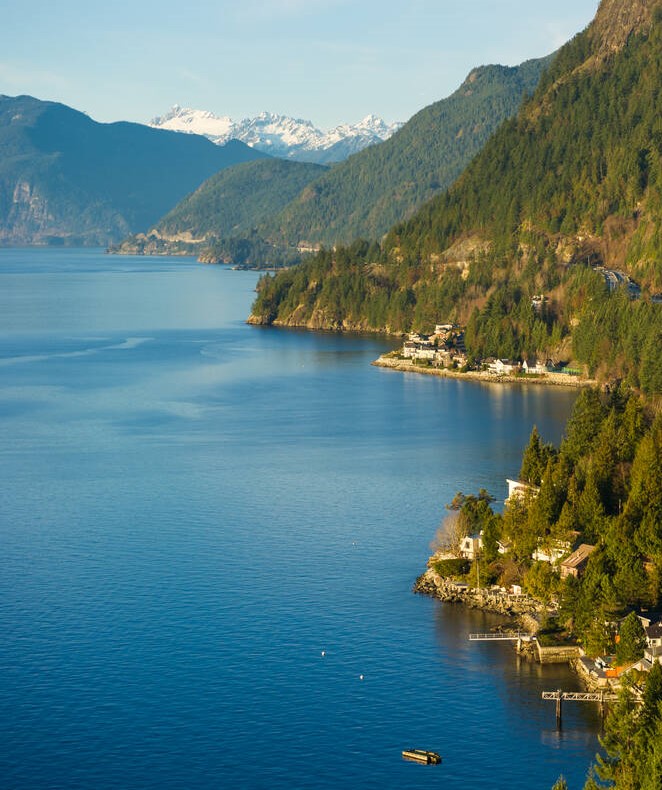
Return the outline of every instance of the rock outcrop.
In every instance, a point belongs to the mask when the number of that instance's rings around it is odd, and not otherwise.
[[[504,615],[520,617],[527,616],[532,617],[544,611],[544,605],[526,595],[513,595],[504,591],[500,588],[476,589],[441,576],[431,567],[416,580],[413,590],[417,593],[428,595],[448,603],[461,603],[472,608],[476,608]],[[535,618],[528,621],[530,626],[535,622]]]

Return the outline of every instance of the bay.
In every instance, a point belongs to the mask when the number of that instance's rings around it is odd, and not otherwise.
[[[502,500],[507,476],[516,475],[533,424],[547,440],[558,441],[576,393],[552,388],[488,385],[397,373],[369,366],[390,342],[381,338],[255,328],[245,325],[258,275],[176,259],[112,258],[94,250],[0,250],[0,537],[4,565],[0,578],[0,775],[10,788],[329,788],[342,787],[549,788],[561,772],[579,788],[597,746],[598,717],[591,706],[568,707],[562,733],[556,732],[553,706],[539,699],[542,689],[579,688],[569,669],[518,662],[510,646],[469,644],[467,633],[489,629],[498,618],[412,595],[410,587],[428,559],[430,541],[454,492],[486,488]],[[443,766],[430,768],[404,763],[399,752],[409,746],[434,749],[444,756]]]

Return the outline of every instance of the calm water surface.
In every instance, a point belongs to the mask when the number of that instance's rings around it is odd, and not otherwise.
[[[563,734],[555,732],[553,704],[541,702],[540,690],[578,687],[568,669],[519,663],[508,645],[469,645],[466,634],[491,628],[496,618],[411,595],[411,584],[424,567],[431,539],[453,493],[487,488],[502,499],[534,422],[547,440],[557,440],[576,395],[560,390],[473,384],[379,370],[368,364],[389,344],[372,338],[261,329],[244,325],[257,275],[171,259],[109,258],[96,251],[4,250],[0,252],[0,534],[3,561],[0,585],[0,785],[9,788],[427,788],[549,788],[561,772],[579,789],[596,746],[597,718],[591,706],[568,706]],[[439,768],[403,763],[399,751],[408,746],[436,749],[445,759]]]

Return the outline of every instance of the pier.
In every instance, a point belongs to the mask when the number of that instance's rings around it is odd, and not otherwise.
[[[490,642],[503,641],[517,642],[517,653],[522,652],[523,643],[533,644],[536,640],[535,635],[525,633],[517,632],[503,632],[481,633],[475,633],[469,634],[469,641],[486,641]]]
[[[536,638],[529,634],[523,634],[519,632],[495,632],[493,633],[475,633],[469,634],[469,641],[530,641]]]
[[[561,729],[562,723],[562,701],[587,702],[598,702],[600,706],[600,714],[604,717],[605,703],[617,700],[617,696],[613,694],[607,694],[603,691],[597,692],[563,692],[562,690],[555,691],[542,691],[542,700],[556,700],[556,719],[557,727]]]

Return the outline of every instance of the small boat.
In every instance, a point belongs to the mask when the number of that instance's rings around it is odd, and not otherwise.
[[[419,749],[407,749],[402,751],[402,756],[404,759],[414,761],[425,764],[439,764],[442,762],[442,758],[438,753],[431,751]]]

